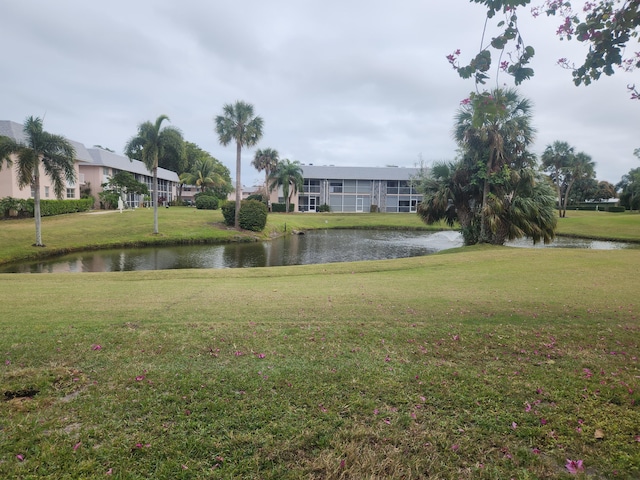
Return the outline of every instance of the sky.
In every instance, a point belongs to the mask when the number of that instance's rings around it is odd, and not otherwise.
[[[121,153],[139,124],[165,114],[184,136],[223,162],[235,177],[235,146],[220,146],[214,127],[214,117],[221,114],[224,105],[240,100],[251,103],[264,121],[264,134],[257,147],[242,150],[242,183],[246,186],[261,184],[264,176],[249,165],[257,148],[275,148],[281,157],[313,165],[412,167],[456,159],[456,145],[452,138],[454,116],[461,103],[475,88],[473,81],[460,79],[445,57],[460,48],[462,62],[468,62],[480,48],[486,10],[466,0],[268,0],[112,0],[104,3],[81,0],[25,0],[3,4],[3,60],[0,64],[0,119],[21,123],[29,116],[43,117],[45,130],[91,146],[100,145]],[[632,153],[639,146],[640,102],[631,100],[626,85],[640,82],[640,72],[618,72],[587,87],[574,87],[570,72],[555,65],[562,56],[578,62],[586,50],[577,42],[560,41],[555,34],[559,19],[532,18],[527,8],[518,16],[525,43],[535,47],[535,76],[518,87],[519,93],[533,102],[533,124],[538,134],[531,150],[539,155],[555,140],[561,140],[590,155],[596,163],[597,178],[615,183],[640,162]],[[509,76],[493,72],[488,87],[513,85]]]

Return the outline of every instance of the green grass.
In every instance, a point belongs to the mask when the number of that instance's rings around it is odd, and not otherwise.
[[[526,479],[568,478],[565,459],[584,460],[587,478],[638,478],[640,474],[640,357],[636,274],[638,250],[605,251],[545,250],[474,247],[439,255],[388,261],[251,269],[161,271],[102,274],[0,275],[1,392],[39,391],[34,396],[0,400],[0,478],[102,478],[110,471],[112,478],[385,478]]]
[[[594,212],[578,211],[567,211],[567,218],[559,218],[558,231],[562,235],[588,238],[640,242],[640,214],[627,212],[623,213]]]
[[[254,269],[158,271],[97,274],[0,275],[0,369],[0,478],[141,478],[454,478],[459,479],[568,478],[565,459],[584,460],[586,478],[638,478],[640,474],[640,357],[636,275],[638,251],[527,250],[479,246],[426,257],[387,261]],[[85,248],[163,243],[218,242],[262,239],[286,230],[320,228],[426,228],[415,215],[270,215],[267,231],[257,236],[219,227],[221,213],[184,208],[160,210],[160,236],[151,235],[152,211],[50,217],[43,220],[44,250],[32,247],[32,220],[1,222],[0,262]],[[558,222],[561,234],[640,241],[640,215],[570,212]]]

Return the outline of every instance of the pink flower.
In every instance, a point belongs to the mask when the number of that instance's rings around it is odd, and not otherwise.
[[[565,466],[569,472],[569,473],[574,474],[576,474],[584,471],[583,462],[582,460],[574,460],[566,459],[566,463],[567,462]]]
[[[537,455],[541,453],[541,451],[537,448],[533,448],[532,450],[532,454],[533,453]]]
[[[391,424],[391,423],[390,419],[386,418],[384,419],[384,423],[385,423],[389,425]]]
[[[93,344],[91,347],[92,350],[97,351],[101,350],[102,349],[101,345],[97,344]]]
[[[525,412],[530,412],[532,408],[530,404],[528,403],[526,403]]]
[[[140,381],[144,380],[145,376],[143,375],[138,375],[140,376],[136,376],[135,379],[136,381]]]
[[[11,363],[11,361],[10,360],[6,360],[5,363],[5,365],[10,365]]]
[[[263,353],[261,353],[257,355],[257,358],[262,359],[263,359],[267,356]]]
[[[187,466],[183,464],[182,467],[183,470],[188,470],[188,467]]]
[[[518,425],[517,424],[516,422],[512,422],[511,427],[514,431],[516,429]]]
[[[548,423],[546,419],[544,418],[540,418],[540,424],[542,425],[546,425]]]
[[[74,451],[75,451],[81,446],[81,442],[78,442],[78,443],[74,445],[73,450]]]
[[[459,450],[459,445],[457,444],[455,444],[451,446],[451,449],[455,452]]]
[[[22,454],[18,454],[17,456],[16,454],[16,459],[21,462],[25,461],[24,460],[24,456]]]
[[[470,98],[466,98],[460,101],[461,106],[462,105],[469,105],[471,102]]]
[[[378,409],[374,409],[374,412],[373,410],[374,415],[378,415],[379,414],[379,410]]]
[[[110,476],[113,474],[113,470],[114,469],[110,468],[106,471],[105,475]]]
[[[239,351],[235,351],[234,354],[236,356],[242,356],[243,354],[243,352]]]

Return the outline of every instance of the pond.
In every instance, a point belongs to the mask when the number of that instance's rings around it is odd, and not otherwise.
[[[0,273],[102,272],[199,268],[236,268],[295,265],[402,258],[427,255],[447,249],[462,246],[460,233],[450,231],[436,232],[414,231],[320,230],[307,232],[303,235],[292,235],[278,238],[268,242],[236,243],[221,245],[203,245],[152,247],[136,249],[120,249],[80,252],[47,259],[0,266]],[[595,241],[560,237],[551,245],[538,247],[610,249],[628,248],[626,243]],[[509,245],[516,247],[532,247],[532,241],[520,240]]]

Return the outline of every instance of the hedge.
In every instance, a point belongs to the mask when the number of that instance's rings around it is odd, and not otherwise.
[[[272,212],[277,212],[282,213],[286,212],[286,204],[284,203],[272,203]],[[293,212],[294,210],[295,205],[290,203],[289,208],[289,212]]]
[[[85,199],[69,200],[41,200],[40,203],[41,216],[51,216],[72,213],[88,211],[92,208],[94,200],[90,198]],[[13,199],[10,197],[5,197],[0,202],[3,205],[10,205],[12,209],[17,210],[21,216],[34,217],[34,199],[28,199],[24,200],[20,199]],[[8,209],[3,208],[3,216],[9,216]]]

